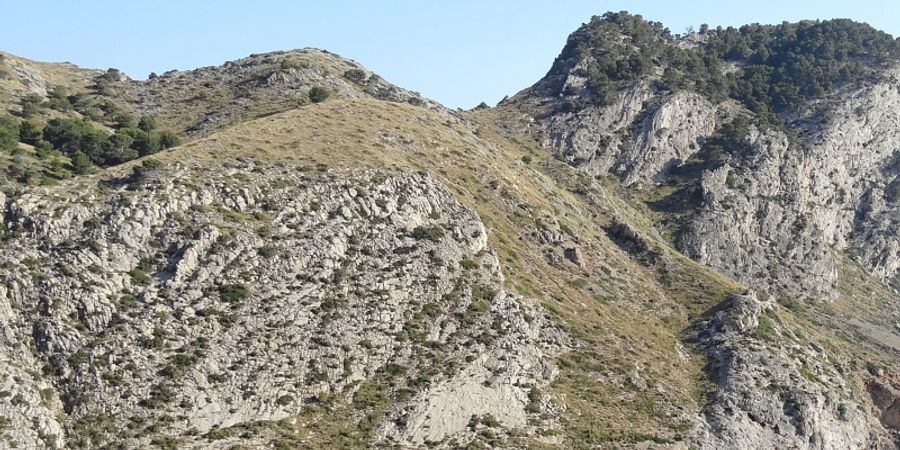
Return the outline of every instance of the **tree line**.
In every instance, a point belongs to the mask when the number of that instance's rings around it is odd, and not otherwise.
[[[741,102],[764,122],[780,123],[779,113],[797,109],[843,85],[875,77],[879,69],[900,58],[900,41],[866,24],[844,19],[763,25],[758,24],[714,29],[702,24],[698,33],[679,39],[661,24],[624,12],[612,12],[597,16],[570,36],[568,42],[551,70],[551,75],[569,67],[579,67],[577,74],[585,77],[590,101],[606,105],[618,90],[630,83],[645,78],[655,78],[660,88],[674,90],[690,88],[717,102],[729,97]],[[662,76],[656,77],[657,67],[662,69]]]

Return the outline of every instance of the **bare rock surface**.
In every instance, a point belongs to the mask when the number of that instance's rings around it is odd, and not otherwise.
[[[702,416],[697,441],[700,448],[789,448],[834,449],[894,448],[885,429],[868,411],[869,404],[844,378],[845,362],[832,359],[825,350],[814,342],[805,342],[778,319],[776,302],[765,294],[750,293],[743,295],[731,295],[712,316],[695,324],[687,333],[688,340],[696,342],[709,358],[707,371],[716,386]]]
[[[12,398],[0,400],[6,443],[27,447],[95,446],[116,441],[128,447],[145,445],[155,438],[176,436],[186,444],[197,436],[243,423],[284,419],[328,398],[344,403],[360,389],[391,384],[394,394],[376,439],[413,445],[466,437],[472,415],[490,415],[510,429],[528,427],[528,390],[549,384],[557,372],[548,356],[568,344],[531,301],[505,292],[497,258],[487,244],[487,232],[476,214],[460,205],[443,187],[424,175],[373,171],[304,171],[300,166],[266,167],[237,162],[213,173],[174,166],[151,178],[124,177],[100,182],[99,188],[67,193],[46,189],[19,196],[7,205],[0,293],[0,362],[0,390]]]

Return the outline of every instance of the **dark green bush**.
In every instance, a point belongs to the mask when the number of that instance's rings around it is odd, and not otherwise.
[[[71,156],[71,160],[74,173],[79,174],[84,174],[90,172],[94,166],[91,162],[89,157],[85,153],[78,151]]]
[[[56,111],[67,112],[72,110],[73,106],[68,96],[66,88],[62,86],[54,86],[48,94],[48,106]]]
[[[303,68],[303,64],[299,61],[292,59],[285,59],[280,62],[280,70],[291,70]]]
[[[326,88],[320,86],[316,86],[311,88],[308,95],[309,99],[312,103],[319,103],[324,101],[331,96],[331,91]]]
[[[366,79],[366,75],[364,71],[360,69],[349,69],[344,73],[344,77],[347,79],[357,83],[363,83]]]
[[[128,272],[132,283],[136,285],[149,285],[152,281],[149,275],[144,271],[138,268],[134,268]]]
[[[249,295],[249,290],[246,286],[239,284],[230,284],[221,286],[218,289],[219,296],[222,301],[229,303],[237,303],[246,299]]]
[[[44,100],[39,94],[31,93],[22,98],[20,102],[21,106],[21,114],[23,118],[30,118],[42,112],[44,108]]]
[[[13,117],[6,116],[0,116],[0,151],[6,151],[11,152],[15,149],[19,140],[19,126]]]
[[[26,120],[19,123],[18,134],[18,139],[22,142],[31,145],[37,145],[42,138],[43,129],[38,125],[30,121]]]
[[[438,226],[419,226],[414,228],[411,234],[412,237],[418,240],[427,240],[435,242],[440,241],[444,234],[444,230]]]
[[[151,116],[142,116],[139,121],[137,127],[141,130],[149,133],[157,128],[157,124],[156,119]]]
[[[179,144],[181,140],[171,131],[159,131],[155,129],[155,120],[145,117],[140,121],[143,128],[131,127],[120,128],[112,135],[97,129],[87,120],[79,119],[56,118],[49,121],[43,131],[43,139],[51,144],[56,149],[73,158],[80,153],[87,157],[91,164],[103,167],[119,164],[144,156],[152,154]]]

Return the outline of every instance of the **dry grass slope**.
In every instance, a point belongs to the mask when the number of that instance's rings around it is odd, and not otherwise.
[[[727,293],[742,290],[740,285],[670,250],[650,233],[651,222],[600,184],[579,178],[575,170],[558,162],[532,142],[506,138],[492,129],[490,112],[462,119],[449,113],[369,99],[328,101],[241,124],[153,157],[165,163],[215,169],[238,157],[305,170],[325,170],[329,167],[385,167],[426,172],[443,182],[465,205],[477,211],[489,229],[489,242],[499,253],[509,289],[541,301],[556,320],[580,341],[579,347],[560,357],[561,374],[552,390],[564,407],[562,430],[544,430],[547,436],[563,433],[566,447],[576,448],[644,441],[662,442],[680,439],[703,403],[703,359],[681,346],[679,336],[690,321],[722,300]],[[660,266],[629,254],[609,238],[604,228],[615,219],[630,223],[668,263]],[[577,244],[580,259],[578,265],[563,257],[563,249],[535,238],[552,221]],[[278,434],[308,435],[307,444],[330,441],[339,430],[328,427],[302,426],[316,421],[298,421],[294,427],[277,426]],[[127,174],[138,161],[93,175],[93,179]],[[86,183],[75,179],[47,192],[64,198],[66,189],[81,189]],[[318,411],[334,423],[341,423],[340,410]]]

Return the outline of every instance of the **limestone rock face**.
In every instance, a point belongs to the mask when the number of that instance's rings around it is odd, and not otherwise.
[[[661,104],[640,122],[637,135],[632,145],[628,146],[620,157],[625,184],[631,184],[637,182],[662,181],[669,170],[684,163],[701,148],[706,137],[713,133],[717,124],[716,107],[703,97],[695,93],[683,91],[678,92],[663,100]]]
[[[628,129],[642,111],[644,103],[654,96],[647,85],[638,84],[623,92],[609,106],[589,106],[576,112],[563,112],[549,116],[541,125],[544,130],[544,145],[556,149],[562,158],[592,174],[619,173],[621,161],[621,147],[625,145],[629,137]]]
[[[34,68],[26,62],[17,59],[13,59],[10,64],[14,74],[29,93],[37,94],[42,96],[47,94],[48,88],[46,81],[38,69]]]
[[[869,271],[888,283],[896,283],[898,272],[898,201],[893,191],[897,179],[900,133],[900,95],[897,88],[898,71],[892,71],[884,82],[847,93],[820,105],[820,110],[794,125],[803,133],[808,146],[791,142],[784,133],[752,131],[747,137],[751,152],[732,157],[726,165],[703,174],[700,189],[703,203],[681,242],[682,249],[691,256],[751,284],[827,298],[833,293],[837,275],[831,248],[850,251]]]
[[[896,385],[879,378],[867,381],[859,376],[857,361],[842,358],[783,319],[775,295],[788,304],[797,299],[825,303],[838,297],[847,254],[888,289],[900,288],[900,68],[884,68],[878,77],[842,88],[788,116],[784,129],[749,127],[734,141],[723,140],[728,124],[754,115],[729,99],[717,105],[695,92],[659,90],[651,79],[638,81],[620,90],[605,106],[590,103],[574,66],[567,77],[556,73],[502,105],[527,118],[517,123],[523,130],[537,134],[554,155],[591,177],[616,177],[619,190],[640,200],[661,219],[655,224],[672,232],[673,243],[682,253],[754,289],[746,295],[733,295],[688,329],[685,337],[708,357],[707,374],[714,384],[690,444],[698,448],[794,448],[833,449],[896,448]],[[635,232],[614,219],[605,230],[609,238],[637,260],[653,259]],[[550,226],[540,235],[549,243],[555,235]],[[896,305],[887,304],[883,311],[896,311]],[[896,322],[896,315],[883,320]]]
[[[743,137],[745,149],[731,149],[717,162],[708,161],[706,166],[692,169],[693,184],[680,190],[677,245],[689,256],[759,289],[775,289],[795,296],[826,299],[834,296],[837,273],[834,251],[850,253],[875,276],[896,289],[900,278],[900,248],[898,244],[900,188],[900,150],[897,145],[900,140],[900,68],[885,70],[877,81],[845,88],[788,120],[788,132],[752,129]],[[527,90],[508,104],[525,110],[541,104],[547,112],[535,116],[534,128],[557,155],[592,176],[617,176],[623,184],[638,186],[673,182],[671,171],[689,166],[688,159],[710,157],[701,152],[706,141],[724,123],[748,112],[728,102],[716,106],[694,92],[659,93],[641,81],[624,90],[607,106],[587,106],[576,112],[567,112],[558,98],[541,98],[539,89]]]
[[[658,94],[647,84],[639,83],[620,93],[611,104],[604,106],[589,105],[575,112],[555,112],[539,123],[545,145],[556,150],[563,159],[578,166],[592,175],[617,175],[627,184],[662,182],[669,170],[682,164],[702,147],[705,138],[713,133],[721,115],[717,107],[700,95],[689,91],[682,91],[669,95]]]
[[[696,441],[699,448],[763,448],[772,449],[789,448],[834,449],[894,448],[881,424],[867,411],[868,405],[845,380],[843,363],[832,359],[827,352],[814,342],[805,342],[779,320],[775,300],[751,292],[744,295],[731,295],[710,318],[696,323],[687,333],[688,340],[696,342],[709,359],[706,371],[716,386],[702,416]]]
[[[510,428],[527,427],[528,389],[547,385],[557,373],[549,357],[567,343],[531,301],[506,292],[496,256],[487,244],[487,231],[475,213],[459,204],[444,187],[422,174],[354,170],[308,172],[297,166],[272,167],[236,162],[213,172],[181,166],[169,168],[149,181],[130,177],[101,181],[98,187],[73,191],[45,189],[23,194],[6,204],[3,261],[0,273],[0,390],[15,400],[0,403],[0,411],[16,444],[26,447],[96,446],[108,441],[143,446],[158,436],[194,436],[242,423],[286,418],[328,397],[347,403],[355,391],[375,382],[409,393],[386,412],[379,439],[412,445],[448,437],[465,437],[471,415],[491,415]]]
[[[753,131],[748,137],[751,150],[732,166],[728,164],[703,172],[698,190],[702,202],[679,241],[679,246],[688,256],[716,268],[741,281],[761,288],[803,293],[810,296],[829,297],[838,277],[822,221],[811,220],[811,216],[821,211],[806,184],[808,180],[794,172],[803,168],[803,156],[792,151],[787,136],[782,133]]]

